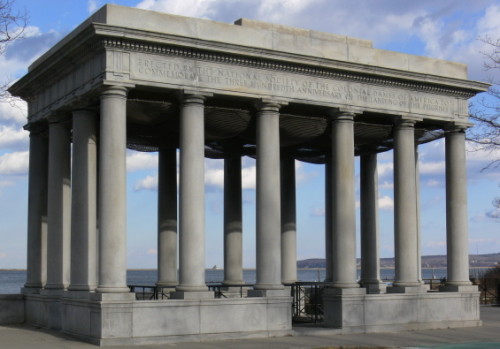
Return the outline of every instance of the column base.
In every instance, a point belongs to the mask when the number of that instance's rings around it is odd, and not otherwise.
[[[93,291],[96,289],[97,285],[71,285],[68,287],[68,291],[85,291],[90,292],[88,291]]]
[[[215,299],[214,292],[210,291],[172,291],[169,295],[169,299],[181,299],[190,300],[209,299]]]
[[[177,287],[179,285],[177,281],[160,281],[156,283],[156,286],[161,287]]]
[[[101,286],[94,290],[98,293],[130,293],[130,289],[127,287],[113,287]]]
[[[429,290],[429,285],[423,285],[419,284],[415,286],[397,286],[387,287],[387,293],[397,293],[412,294],[416,294],[427,293]]]
[[[46,284],[44,288],[44,289],[57,290],[63,290],[67,289],[68,285],[66,284]]]
[[[353,288],[340,288],[328,287],[324,289],[324,296],[337,296],[341,295],[352,296],[361,296],[366,294],[367,293],[365,288],[359,288],[361,287]]]
[[[66,291],[67,290],[63,289],[49,288],[50,289],[45,288],[40,291],[40,295],[52,297],[62,297]]]
[[[335,288],[340,288],[353,289],[360,288],[360,285],[356,282],[339,282],[329,281],[331,282],[327,282],[326,286],[328,287]]]
[[[478,292],[478,287],[479,286],[470,284],[468,285],[445,285],[440,287],[439,290],[441,292],[458,292],[469,293]]]
[[[231,287],[232,286],[245,286],[246,284],[243,280],[239,280],[233,281],[229,280],[229,281],[224,280],[222,283],[223,286]]]
[[[44,288],[38,287],[40,288],[34,287],[28,287],[24,286],[26,287],[21,288],[20,293],[25,295],[29,295],[40,294],[43,289]]]
[[[248,290],[247,295],[249,297],[291,297],[290,290],[284,289],[272,289],[268,290],[262,289],[263,290],[257,289],[253,289],[255,290]]]
[[[365,288],[367,294],[382,294],[387,292],[387,286],[384,282],[380,281],[375,281],[371,282],[361,283],[361,287]]]
[[[89,294],[88,292],[89,298],[90,300],[95,301],[110,301],[117,302],[115,301],[128,302],[133,302],[135,299],[135,294],[130,292],[122,292],[108,293],[104,293],[90,292]]]

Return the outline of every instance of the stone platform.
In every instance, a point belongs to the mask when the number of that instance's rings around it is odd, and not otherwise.
[[[214,339],[282,336],[291,334],[291,297],[253,297],[249,298],[182,300],[164,300],[138,301],[134,299],[134,294],[107,294],[87,293],[80,295],[68,293],[59,300],[45,295],[26,295],[26,323],[46,328],[59,330],[81,340],[98,345],[124,345],[153,344]]]

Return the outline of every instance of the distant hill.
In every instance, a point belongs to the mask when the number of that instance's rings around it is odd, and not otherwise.
[[[495,253],[493,254],[469,255],[469,262],[471,267],[492,267],[500,264],[500,253]],[[447,265],[446,255],[430,255],[426,256],[422,256],[422,268],[439,268],[446,267]],[[300,260],[296,262],[298,268],[325,268],[325,259],[317,258],[312,259]],[[394,268],[394,258],[381,258],[380,265],[383,268]],[[360,259],[357,259],[358,266],[360,263]]]

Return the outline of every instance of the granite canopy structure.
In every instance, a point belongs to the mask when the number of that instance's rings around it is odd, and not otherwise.
[[[9,89],[28,102],[30,141],[28,242],[28,277],[23,290],[26,322],[57,329],[97,344],[153,343],[200,338],[283,335],[291,332],[291,297],[282,284],[296,282],[295,160],[325,164],[326,231],[325,242],[327,265],[327,289],[324,296],[325,326],[339,328],[339,332],[396,330],[480,325],[477,288],[469,283],[464,130],[469,127],[467,99],[488,88],[486,84],[467,80],[466,65],[376,49],[369,41],[243,19],[227,24],[111,5],[107,4],[31,65],[28,73]],[[125,156],[126,148],[159,152],[158,221],[158,286],[176,286],[168,300],[136,301],[126,283],[126,179]],[[257,158],[256,284],[244,298],[216,299],[205,284],[204,235],[204,157],[224,158],[224,284],[229,287],[243,284],[242,269],[241,156]],[[421,278],[418,213],[418,145],[446,137],[446,201],[448,280],[440,292],[429,292]],[[396,261],[394,285],[386,288],[380,279],[378,243],[377,189],[377,153],[394,149],[395,253]],[[354,156],[361,156],[361,281],[356,279]],[[178,206],[176,176],[177,150],[180,164]]]

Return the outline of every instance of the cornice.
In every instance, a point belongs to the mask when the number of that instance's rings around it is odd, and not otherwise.
[[[384,86],[408,90],[433,93],[467,99],[486,89],[490,85],[483,83],[465,80],[454,79],[408,72],[399,72],[400,77],[395,77],[394,70],[377,67],[377,72],[355,72],[351,70],[356,66],[362,70],[366,70],[365,66],[344,62],[350,69],[335,68],[325,67],[326,61],[310,60],[312,63],[303,63],[284,61],[276,59],[247,56],[245,52],[240,54],[217,52],[204,49],[176,45],[142,41],[112,37],[103,37],[93,44],[108,49],[117,49],[136,52],[155,54],[207,61],[218,63],[223,63],[261,69],[273,70],[337,80]],[[335,62],[338,67],[340,62]]]

